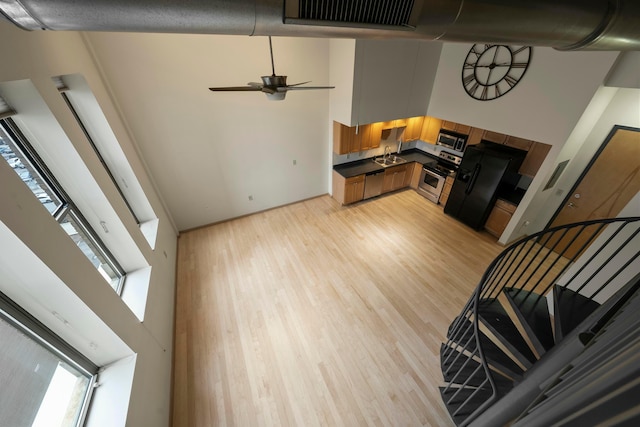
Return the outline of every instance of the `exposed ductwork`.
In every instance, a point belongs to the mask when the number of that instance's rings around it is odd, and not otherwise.
[[[0,0],[0,11],[13,23],[27,30],[56,30],[190,33],[357,38],[411,38],[475,43],[479,42],[547,46],[563,50],[640,50],[640,1],[632,0],[353,0],[158,0]]]

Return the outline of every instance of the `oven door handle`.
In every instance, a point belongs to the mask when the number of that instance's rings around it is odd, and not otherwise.
[[[481,169],[481,165],[478,163],[477,165],[476,163],[474,170],[470,179],[465,189],[465,194],[470,194],[471,190],[472,191],[476,181]]]

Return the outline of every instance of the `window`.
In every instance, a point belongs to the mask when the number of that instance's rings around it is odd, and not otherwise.
[[[60,77],[55,81],[57,81],[59,91],[84,134],[106,171],[126,205],[128,209],[134,218],[137,224],[141,222],[136,215],[132,207],[127,199],[109,167],[81,119],[70,98],[65,92],[67,89]]]
[[[51,77],[85,137],[83,142],[78,140],[78,144],[88,142],[120,196],[125,205],[138,225],[140,230],[152,249],[155,245],[159,221],[131,164],[129,157],[125,152],[125,147],[135,145],[129,134],[122,128],[113,129],[102,107],[96,98],[90,86],[81,74],[68,74]]]
[[[98,367],[75,350],[55,334],[18,306],[5,295],[0,292],[0,341],[3,347],[0,356],[0,426],[27,426],[36,427],[53,426],[73,427],[82,425],[96,378]]]
[[[78,210],[15,124],[10,118],[0,119],[0,150],[3,157],[43,205],[53,216],[114,290],[120,294],[124,280],[125,273]]]

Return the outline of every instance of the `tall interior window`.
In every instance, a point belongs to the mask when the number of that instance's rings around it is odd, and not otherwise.
[[[137,224],[141,223],[123,192],[118,182],[111,171],[97,146],[80,117],[71,99],[67,94],[68,89],[60,77],[56,77],[54,81],[60,93],[84,134],[87,140],[102,164],[105,170],[115,186],[130,212],[134,218]]]
[[[0,153],[5,161],[11,166],[42,204],[53,216],[81,250],[107,282],[120,294],[124,282],[125,272],[96,234],[81,213],[70,199],[11,118],[0,119]]]
[[[5,426],[43,427],[48,426],[77,427],[83,424],[89,401],[98,370],[98,367],[0,292],[0,341],[2,345],[0,358],[0,425]]]

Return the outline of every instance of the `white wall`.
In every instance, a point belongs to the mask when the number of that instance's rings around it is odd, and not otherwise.
[[[518,210],[503,237],[510,236],[514,238],[540,230],[544,228],[563,201],[567,194],[615,125],[621,125],[640,128],[640,89],[620,89],[601,87],[565,144],[556,156],[554,161],[546,164],[546,168],[540,172],[530,187],[530,191],[523,201],[523,209]],[[542,190],[558,162],[570,160],[567,167],[554,187],[547,190]],[[627,209],[627,215],[640,215],[640,207],[636,198]],[[525,222],[531,223],[525,227]]]
[[[516,87],[500,98],[489,101],[479,101],[472,98],[465,92],[461,82],[462,65],[471,45],[444,43],[428,111],[429,115],[469,125],[550,144],[564,144],[596,91],[606,76],[617,56],[618,52],[561,52],[550,48],[534,47],[529,69]]]
[[[329,90],[290,92],[282,102],[268,101],[264,94],[257,92],[213,93],[207,89],[212,86],[239,86],[272,74],[267,37],[204,35],[90,33],[87,38],[155,180],[179,229],[185,230],[327,193],[330,136],[327,128],[329,105]],[[289,84],[312,80],[312,85],[327,85],[329,80],[329,41],[321,39],[286,38],[275,37],[273,43],[276,74],[287,74]]]
[[[120,397],[129,398],[127,391],[131,390],[130,402],[117,406],[120,420],[125,419],[130,426],[167,425],[169,421],[176,248],[176,232],[149,177],[122,121],[80,36],[70,32],[25,32],[5,22],[0,22],[0,55],[3,59],[0,69],[0,82],[30,81],[60,126],[65,137],[40,141],[48,152],[54,152],[59,144],[72,144],[77,153],[69,170],[81,174],[76,178],[93,180],[117,215],[113,218],[130,234],[130,241],[123,244],[133,244],[152,268],[144,318],[142,323],[95,270],[84,256],[10,168],[0,165],[0,173],[3,177],[0,189],[0,220],[4,234],[0,247],[5,255],[0,260],[0,271],[13,273],[0,275],[0,288],[52,329],[83,349],[92,345],[86,340],[94,340],[95,349],[86,351],[88,358],[101,365],[126,355],[129,361],[135,355],[132,383],[122,385]],[[155,250],[150,247],[53,84],[51,76],[81,73],[93,91],[159,221],[158,233]],[[78,162],[84,163],[87,168],[76,168]],[[88,425],[105,425],[98,420]],[[15,269],[19,264],[23,266],[17,275]],[[68,319],[68,325],[59,320]]]

